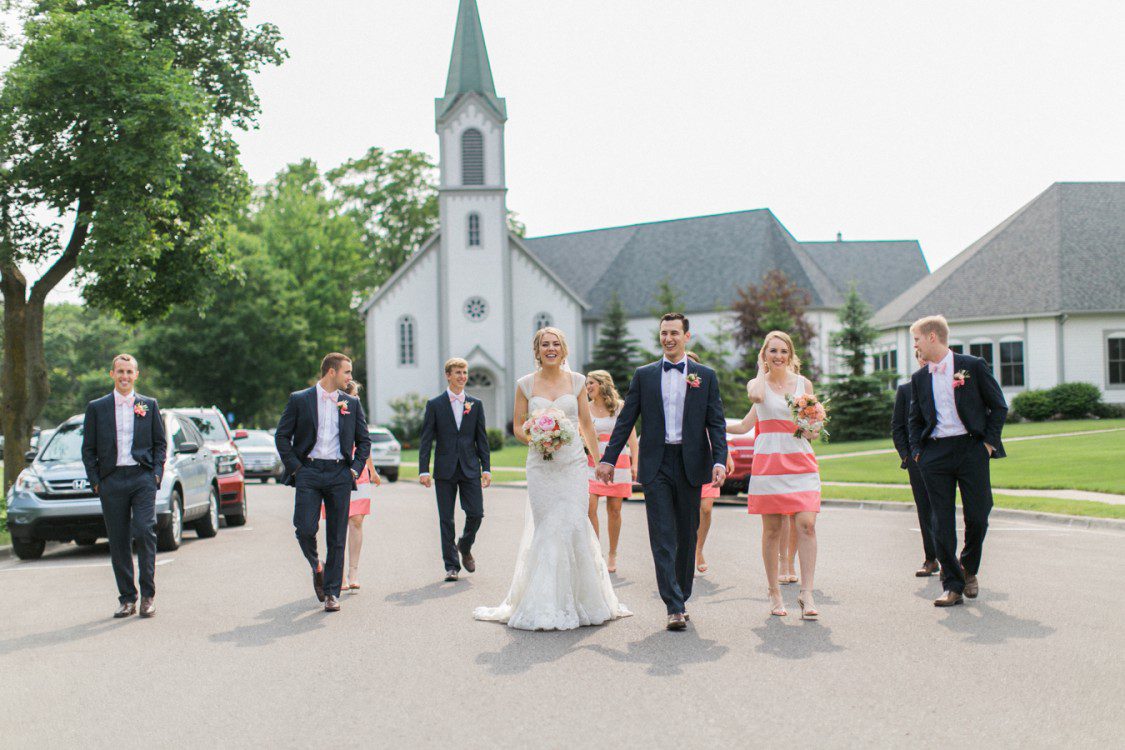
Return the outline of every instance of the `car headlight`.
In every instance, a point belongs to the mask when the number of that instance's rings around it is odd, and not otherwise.
[[[239,462],[238,455],[222,455],[217,458],[217,472],[220,474],[231,474],[238,472]]]
[[[45,493],[47,489],[43,481],[32,469],[28,468],[20,473],[15,484],[15,490],[34,493]]]

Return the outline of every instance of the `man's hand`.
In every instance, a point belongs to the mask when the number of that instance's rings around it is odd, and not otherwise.
[[[725,467],[717,464],[713,469],[713,475],[712,484],[720,488],[725,481],[727,474]]]
[[[914,463],[918,463],[920,458],[920,453],[916,454],[914,454],[913,459]]]
[[[991,445],[986,442],[985,441],[984,445],[988,451],[989,455],[990,456],[994,455],[995,451],[995,448]]]
[[[490,487],[492,479],[491,477],[491,473],[486,471],[482,473],[481,482],[482,488],[486,488]]]
[[[95,484],[93,485],[92,486],[92,490],[94,495],[99,495],[99,485]]]
[[[161,477],[158,475],[154,474],[155,485],[157,490],[159,490],[162,482],[161,481]]]
[[[419,477],[419,481],[422,486],[429,488],[432,486],[432,479],[430,475],[426,474]]]
[[[600,482],[608,484],[612,482],[614,470],[614,467],[607,463],[602,462],[597,465],[595,472],[595,478]]]

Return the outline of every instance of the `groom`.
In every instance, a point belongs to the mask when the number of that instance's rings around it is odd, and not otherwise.
[[[609,442],[595,473],[598,481],[611,483],[616,462],[639,416],[645,425],[640,437],[639,478],[644,487],[651,550],[654,558],[659,592],[668,610],[668,630],[685,630],[688,617],[685,606],[692,589],[702,487],[706,482],[720,484],[725,480],[727,452],[723,409],[715,371],[687,359],[686,346],[691,337],[688,318],[679,313],[667,313],[661,318],[659,334],[663,360],[637,368]]]
[[[275,433],[275,444],[285,468],[284,484],[295,487],[294,526],[300,548],[312,568],[314,591],[327,612],[338,612],[351,493],[368,459],[371,441],[360,399],[348,395],[345,390],[352,379],[352,362],[345,354],[331,352],[322,360],[320,380],[312,387],[291,394]],[[324,508],[327,554],[323,566],[317,557],[317,534],[322,504]]]

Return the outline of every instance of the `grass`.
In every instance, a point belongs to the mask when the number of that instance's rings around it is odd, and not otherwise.
[[[492,479],[494,483],[521,481],[526,479],[524,471],[492,471]],[[416,481],[418,476],[417,460],[415,460],[412,464],[408,464],[404,461],[400,468],[399,480],[408,481]]]
[[[506,445],[499,451],[491,452],[491,464],[498,467],[502,466],[511,467],[524,467],[527,449],[524,445]],[[410,450],[403,450],[401,454],[402,470],[409,466],[414,467],[414,476],[417,476],[418,452],[415,448]]]
[[[7,528],[7,519],[6,510],[7,506],[3,480],[3,467],[0,465],[0,545],[7,545],[11,543],[11,538]]]
[[[1125,519],[1125,505],[1114,505],[1095,502],[1070,500],[1058,498],[1038,498],[1006,495],[997,493],[994,497],[994,507],[1080,516]],[[875,502],[889,502],[914,503],[910,489],[889,488],[825,486],[822,490],[823,497],[827,499],[861,500]]]
[[[1081,432],[1125,428],[1125,419],[1092,420],[1066,420],[1042,422],[1028,422],[1006,425],[1003,430],[1003,437],[1008,438],[1055,434],[1071,432]],[[893,449],[893,444],[889,436],[885,439],[845,442],[816,443],[815,450],[818,455],[825,455],[883,449]]]
[[[1006,446],[1008,458],[990,463],[992,486],[1025,489],[1070,489],[1125,494],[1125,431],[1105,434],[1069,437],[1057,440],[1018,442]],[[900,469],[897,455],[884,454],[843,458],[820,462],[822,480],[829,481],[899,484],[907,481],[906,473]]]

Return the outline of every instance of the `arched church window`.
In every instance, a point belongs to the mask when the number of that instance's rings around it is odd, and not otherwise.
[[[472,371],[469,376],[465,387],[472,389],[491,388],[493,384],[491,377],[487,373],[483,373],[478,371]]]
[[[488,303],[481,297],[471,297],[463,304],[463,311],[465,316],[472,322],[479,322],[485,320],[488,314]]]
[[[462,185],[484,185],[484,140],[481,131],[471,127],[463,132],[461,138]]]
[[[468,246],[473,247],[479,247],[481,244],[480,229],[480,215],[474,212],[468,215]]]
[[[535,317],[534,323],[535,331],[539,331],[540,329],[553,326],[553,320],[551,314],[544,312],[540,312]]]
[[[399,318],[398,329],[398,361],[400,366],[412,365],[416,364],[415,339],[415,319],[411,316],[407,315]]]

